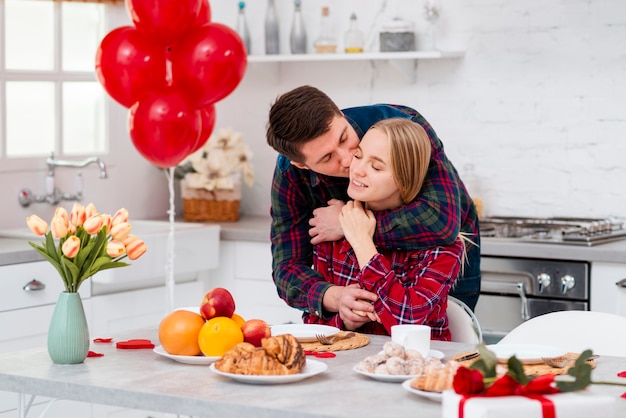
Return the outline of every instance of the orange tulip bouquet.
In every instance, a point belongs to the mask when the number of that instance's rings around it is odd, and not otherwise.
[[[102,270],[127,266],[122,260],[127,257],[131,260],[136,260],[146,252],[146,247],[144,241],[131,234],[131,225],[128,221],[128,211],[123,208],[119,210],[113,215],[98,213],[94,204],[90,203],[86,207],[79,203],[75,203],[69,215],[64,208],[58,207],[50,224],[50,231],[47,223],[37,215],[27,217],[26,222],[31,231],[37,235],[46,237],[41,246],[29,241],[29,244],[54,266],[62,278],[66,292],[77,292],[81,284],[87,279]]]

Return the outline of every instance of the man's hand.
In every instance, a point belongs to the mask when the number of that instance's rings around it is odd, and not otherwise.
[[[345,202],[335,199],[333,199],[328,202],[328,206],[318,208],[313,211],[313,217],[309,221],[310,229],[308,234],[312,237],[311,242],[313,245],[328,241],[336,241],[344,236],[343,231],[339,222],[339,214]]]
[[[324,296],[324,306],[331,312],[337,312],[342,320],[346,329],[354,330],[366,323],[379,320],[375,312],[372,303],[378,299],[376,294],[361,288],[357,283],[349,286],[333,286],[327,290]]]

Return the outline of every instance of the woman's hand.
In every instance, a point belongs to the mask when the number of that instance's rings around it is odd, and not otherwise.
[[[372,211],[364,208],[362,203],[358,201],[349,201],[344,205],[338,218],[346,238],[354,250],[361,268],[378,252],[373,241],[373,237],[376,226],[376,219]]]

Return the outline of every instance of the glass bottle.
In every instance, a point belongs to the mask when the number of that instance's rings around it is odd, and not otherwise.
[[[265,53],[269,55],[280,54],[279,25],[275,4],[275,0],[268,0],[268,4],[265,19]]]
[[[240,36],[245,46],[247,53],[250,54],[251,48],[251,41],[248,27],[245,14],[245,2],[242,1],[237,4],[239,8],[236,29],[237,34]]]
[[[307,37],[304,22],[302,15],[301,8],[301,0],[294,0],[295,7],[292,26],[291,31],[290,38],[291,54],[305,54],[307,51]]]
[[[320,34],[314,43],[316,53],[336,53],[337,41],[333,35],[332,24],[331,20],[328,6],[323,6],[322,11],[320,25]]]
[[[356,14],[352,13],[350,17],[350,23],[348,31],[346,31],[344,40],[345,48],[345,53],[362,53],[364,50],[364,34],[358,27]]]

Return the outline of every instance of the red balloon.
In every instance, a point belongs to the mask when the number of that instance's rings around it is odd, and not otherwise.
[[[198,108],[204,107],[225,97],[235,89],[243,77],[247,64],[247,57],[245,47],[241,39],[234,30],[222,24],[216,23],[209,23],[192,31],[173,47],[171,53],[173,83],[189,97],[191,103]]]
[[[201,132],[197,142],[191,152],[192,153],[196,151],[202,147],[208,140],[214,128],[216,119],[215,107],[212,103],[206,107],[198,110],[197,112],[200,114],[202,126]]]
[[[198,14],[195,24],[197,26],[201,26],[211,21],[211,11],[210,6],[208,0],[201,0],[200,8]]]
[[[178,165],[191,151],[197,142],[201,131],[201,117],[198,111],[188,104],[180,93],[172,87],[168,87],[157,92],[150,93],[130,108],[128,126],[131,139],[135,147],[144,158],[159,167],[166,168]]]
[[[95,64],[96,74],[99,81],[110,96],[125,107],[130,107],[148,92],[166,84],[166,66],[165,49],[150,42],[137,30],[130,26],[123,26],[113,30],[104,37],[99,46],[96,55]]]
[[[126,0],[126,4],[127,10],[135,26],[149,38],[162,45],[166,46],[174,43],[194,26],[203,0]]]

